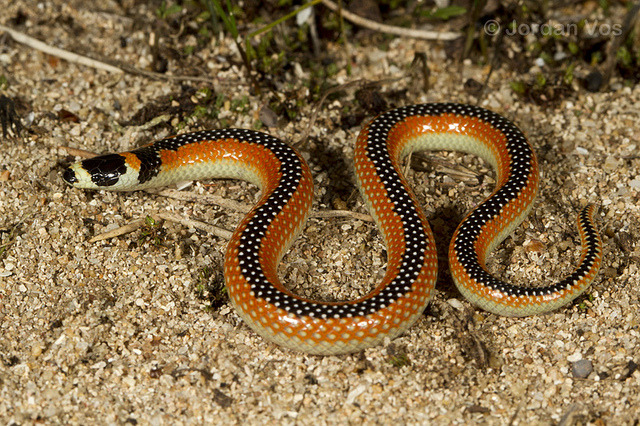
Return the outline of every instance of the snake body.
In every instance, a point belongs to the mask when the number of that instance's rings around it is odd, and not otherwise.
[[[175,136],[129,152],[100,156],[72,164],[63,174],[64,180],[75,187],[114,190],[134,190],[167,185],[174,182],[210,178],[231,178],[249,181],[261,188],[261,199],[237,227],[228,245],[224,268],[225,280],[231,302],[244,321],[261,336],[285,347],[314,354],[337,354],[358,351],[399,335],[417,320],[432,296],[437,274],[437,259],[434,239],[426,218],[400,170],[400,160],[415,150],[453,150],[476,154],[495,167],[497,185],[491,195],[461,222],[450,243],[449,260],[452,277],[461,293],[474,304],[493,313],[510,316],[523,316],[551,311],[570,302],[586,290],[596,276],[602,261],[602,243],[593,223],[594,206],[587,206],[579,213],[578,228],[582,243],[582,254],[578,267],[565,280],[545,286],[517,286],[495,279],[485,268],[485,257],[526,217],[539,187],[539,171],[535,154],[520,130],[508,120],[483,108],[463,104],[437,103],[402,107],[382,114],[363,127],[356,142],[354,165],[359,189],[384,238],[388,260],[385,277],[370,293],[356,300],[341,302],[318,302],[295,295],[280,282],[277,273],[278,263],[305,223],[313,199],[313,185],[310,170],[299,153],[275,137],[251,130],[233,129],[203,131]]]

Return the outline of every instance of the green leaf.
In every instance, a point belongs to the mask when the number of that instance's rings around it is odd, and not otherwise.
[[[182,12],[182,6],[176,4],[172,4],[168,6],[166,1],[163,1],[156,11],[156,15],[161,19],[165,20],[170,16],[174,14]]]
[[[524,94],[526,90],[525,84],[521,81],[511,81],[510,84],[511,89],[516,93],[520,95]]]

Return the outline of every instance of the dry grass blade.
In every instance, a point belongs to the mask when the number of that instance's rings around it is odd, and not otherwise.
[[[442,32],[421,30],[411,29],[383,24],[378,22],[363,18],[342,8],[331,0],[322,0],[322,4],[333,11],[341,13],[343,17],[355,24],[371,30],[400,36],[428,40],[453,40],[459,38],[461,34],[454,32]]]

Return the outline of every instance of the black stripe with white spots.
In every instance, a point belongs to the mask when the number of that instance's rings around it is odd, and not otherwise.
[[[482,205],[469,219],[470,223],[458,236],[456,247],[461,254],[461,261],[473,276],[484,279],[490,287],[502,288],[504,284],[493,278],[480,267],[474,246],[479,231],[488,218],[496,216],[508,202],[516,196],[527,183],[531,170],[530,166],[533,154],[523,135],[511,122],[492,112],[478,107],[454,104],[426,104],[399,108],[380,115],[369,127],[366,152],[383,184],[394,211],[401,218],[406,246],[397,276],[376,295],[355,304],[328,305],[305,301],[280,292],[271,285],[262,273],[258,260],[260,243],[268,225],[283,206],[271,201],[278,196],[271,197],[259,211],[243,233],[240,252],[241,267],[256,296],[297,315],[326,318],[336,318],[362,316],[379,311],[409,293],[422,268],[428,241],[428,235],[410,196],[402,184],[394,167],[387,146],[388,134],[396,124],[411,116],[436,116],[449,113],[478,118],[502,131],[510,141],[508,145],[511,159],[512,176],[504,187],[493,197]],[[283,171],[283,182],[290,182],[296,188],[300,178],[300,169],[295,154],[284,149],[277,153],[271,143],[264,143],[280,160],[284,166],[294,161],[298,165],[289,171]]]
[[[466,105],[441,103],[408,106],[387,112],[376,119],[370,126],[367,154],[374,164],[390,199],[394,205],[394,210],[402,219],[405,235],[410,235],[420,224],[419,217],[406,191],[397,189],[399,185],[386,145],[387,135],[396,124],[411,116],[437,116],[445,114],[454,114],[466,117],[475,117],[500,130],[509,139],[507,146],[511,160],[511,174],[506,184],[492,197],[474,211],[460,230],[455,243],[456,250],[459,254],[459,260],[471,277],[493,288],[504,290],[504,285],[481,268],[475,248],[475,242],[484,224],[490,219],[498,215],[507,203],[518,195],[529,179],[533,154],[524,136],[515,125],[497,114],[482,108]],[[422,262],[427,243],[425,234],[424,241],[416,241],[407,245],[403,258],[403,265]],[[419,271],[403,269],[395,281],[413,282]],[[519,291],[520,287],[507,286],[506,291]]]
[[[591,225],[590,214],[590,210],[591,206],[586,206],[581,212],[579,218],[580,223],[585,234],[586,255],[584,260],[578,268],[569,276],[557,284],[556,286],[558,290],[571,287],[578,281],[588,274],[601,252],[601,240],[599,235],[595,228]]]
[[[302,166],[294,150],[279,140],[267,135],[252,133],[250,137],[244,138],[237,135],[231,136],[253,143],[261,144],[270,150],[281,163],[281,184],[257,210],[240,237],[239,260],[241,272],[249,284],[256,297],[296,315],[325,318],[337,318],[361,316],[376,312],[392,303],[401,296],[411,291],[411,287],[423,265],[427,241],[425,231],[411,199],[394,173],[393,168],[380,172],[383,179],[388,181],[390,195],[396,204],[396,209],[402,212],[406,241],[408,248],[396,279],[375,296],[355,304],[351,303],[334,305],[306,301],[278,290],[266,279],[259,261],[259,250],[268,227],[287,202],[300,183],[302,176]],[[376,141],[375,130],[370,131],[371,147],[376,151],[370,155],[374,162],[384,161],[383,157],[387,157],[385,141],[386,134]]]
[[[493,112],[482,108],[469,105],[449,104],[432,104],[423,106],[428,110],[424,113],[435,115],[450,113],[468,117],[475,117],[492,126],[505,135],[509,161],[507,182],[489,199],[476,208],[465,220],[458,233],[454,243],[454,250],[460,263],[472,279],[492,289],[502,292],[507,295],[522,296],[548,294],[556,291],[555,286],[541,288],[515,286],[496,279],[481,267],[475,245],[477,239],[483,227],[487,222],[500,215],[505,206],[511,201],[517,198],[532,177],[532,165],[534,154],[524,135],[514,124],[503,117]]]
[[[506,182],[493,196],[478,207],[466,218],[458,233],[454,243],[454,250],[457,254],[460,263],[472,279],[491,289],[496,290],[508,296],[542,296],[555,293],[573,286],[588,273],[599,254],[599,236],[590,224],[588,217],[588,207],[580,213],[580,222],[586,234],[587,255],[584,261],[572,274],[560,282],[543,287],[525,287],[512,285],[496,279],[481,267],[475,245],[483,226],[489,221],[499,215],[508,203],[517,198],[532,178],[534,154],[523,133],[512,123],[503,117],[491,111],[476,106],[442,103],[409,106],[385,113],[381,118],[391,113],[390,124],[410,116],[452,114],[468,117],[476,117],[503,133],[507,139],[506,148],[509,156],[508,175]],[[392,188],[386,186],[392,200],[393,196]],[[412,256],[409,246],[405,256]]]
[[[430,104],[410,106],[389,112],[394,114],[394,118],[389,122],[410,116],[454,114],[466,117],[475,117],[495,128],[505,135],[507,141],[506,146],[509,158],[508,175],[506,182],[494,195],[479,206],[468,216],[459,230],[454,245],[460,263],[472,279],[492,289],[500,291],[507,295],[522,296],[549,294],[555,292],[560,288],[566,287],[566,280],[548,287],[521,287],[505,283],[493,277],[481,267],[475,245],[477,239],[484,225],[489,221],[499,215],[507,204],[518,197],[521,192],[528,184],[531,177],[534,154],[522,132],[512,123],[503,117],[491,111],[478,107],[468,105],[444,103],[440,104]]]

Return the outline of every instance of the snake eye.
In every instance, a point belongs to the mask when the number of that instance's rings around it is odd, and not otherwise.
[[[62,175],[63,180],[69,184],[72,185],[78,181],[76,174],[72,168],[71,167],[67,167],[64,171]]]
[[[120,177],[127,172],[127,169],[124,157],[118,154],[109,154],[85,160],[81,162],[82,167],[90,176],[92,182],[99,187],[105,187],[112,186],[118,183]]]

